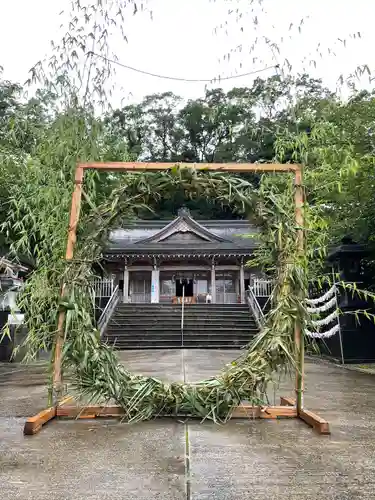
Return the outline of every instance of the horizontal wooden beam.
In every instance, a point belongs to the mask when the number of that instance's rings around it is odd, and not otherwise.
[[[266,407],[242,405],[236,408],[233,412],[231,418],[254,418],[267,419],[288,418],[292,418],[297,417],[297,413],[296,408],[285,406],[270,406]]]
[[[92,162],[88,163],[80,163],[77,167],[84,169],[93,169],[111,171],[158,171],[169,170],[176,166],[180,168],[194,168],[198,170],[218,171],[231,173],[262,172],[294,172],[301,169],[300,165],[296,164],[280,164],[276,163],[270,164],[260,163],[262,164],[250,163],[162,163],[154,162],[150,163],[144,162],[108,162],[104,163],[98,162]]]
[[[110,417],[116,417],[125,416],[126,414],[125,410],[118,406],[95,406],[79,407],[70,405],[68,406],[61,406],[57,407],[56,414],[57,417],[83,418]],[[288,418],[297,417],[296,409],[288,406],[276,406],[262,407],[247,405],[240,405],[233,412],[231,418],[260,418],[265,419]],[[180,417],[184,415],[176,415]]]
[[[125,412],[123,408],[119,406],[102,406],[98,405],[92,406],[80,407],[73,405],[66,405],[64,406],[58,406],[56,410],[56,416],[59,417],[82,418],[110,417],[115,417],[124,416]]]

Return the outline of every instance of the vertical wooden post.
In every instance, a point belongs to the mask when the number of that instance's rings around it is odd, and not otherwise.
[[[68,232],[67,245],[65,259],[68,260],[72,260],[74,253],[74,246],[76,242],[76,230],[79,219],[84,171],[83,167],[79,165],[76,167],[75,180],[75,186],[72,197],[70,216]],[[62,395],[62,372],[61,368],[62,362],[62,352],[64,340],[64,324],[66,312],[63,308],[59,313],[58,320],[55,342],[53,373],[53,384],[55,394],[59,400]],[[61,297],[64,297],[65,288],[65,284],[62,284],[61,293]]]
[[[299,414],[303,408],[304,378],[304,338],[301,325],[297,318],[296,320],[294,333],[295,337],[296,359],[296,398],[297,414]],[[297,239],[296,243],[298,255],[300,259],[304,252],[304,221],[303,210],[304,196],[302,182],[302,167],[299,167],[295,172],[295,217],[297,229]]]
[[[245,302],[245,281],[244,268],[244,264],[243,259],[241,260],[239,277],[240,281],[240,300],[241,304],[244,304]]]
[[[212,303],[215,304],[216,302],[216,277],[215,262],[213,257],[212,261],[211,274],[211,293]]]
[[[129,301],[129,271],[128,267],[127,262],[125,262],[123,276],[123,303],[128,303]]]

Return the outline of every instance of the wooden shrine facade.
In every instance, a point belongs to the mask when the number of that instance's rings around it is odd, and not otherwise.
[[[262,273],[246,265],[252,259],[257,243],[257,229],[246,220],[220,220],[198,221],[194,219],[186,208],[181,208],[175,220],[139,221],[112,232],[109,243],[103,255],[103,266],[107,274],[113,277],[115,283],[120,289],[123,302],[146,303],[180,303],[183,295],[186,303],[206,302],[208,299],[214,303],[245,303],[245,291]]]

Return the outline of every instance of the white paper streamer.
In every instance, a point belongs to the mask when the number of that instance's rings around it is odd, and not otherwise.
[[[329,299],[335,294],[336,290],[336,285],[333,285],[325,294],[320,297],[313,299],[306,299],[306,303],[313,306],[321,303],[324,302]]]
[[[327,311],[336,305],[336,297],[331,297],[333,298],[321,306],[317,307],[307,307],[307,312],[316,314],[318,313]]]
[[[312,321],[313,326],[315,327],[319,327],[323,325],[327,325],[330,323],[339,316],[337,310],[334,311],[326,317],[322,319],[314,321]]]
[[[320,338],[318,339],[324,338],[328,338],[333,336],[334,335],[338,332],[339,332],[340,327],[339,324],[337,324],[329,330],[325,332],[310,332],[309,330],[305,329],[305,334],[311,338]]]

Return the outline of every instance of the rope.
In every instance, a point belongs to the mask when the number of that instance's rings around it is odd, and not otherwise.
[[[325,294],[320,297],[313,299],[306,299],[306,303],[313,306],[321,303],[324,302],[330,298],[335,294],[336,290],[336,285],[333,285]]]
[[[313,321],[312,320],[312,325],[315,327],[319,327],[323,325],[327,325],[333,321],[334,319],[338,318],[338,311],[336,310],[331,313],[331,314],[324,318],[319,320]]]
[[[334,335],[338,332],[339,332],[340,328],[339,324],[337,324],[329,330],[325,332],[310,332],[309,330],[305,329],[305,334],[311,338],[317,338],[319,339],[332,337]]]
[[[196,79],[163,75],[147,71],[127,65],[115,60],[91,51],[87,53],[87,56],[91,56],[90,55],[101,58],[107,62],[117,65],[121,67],[138,73],[157,78],[176,81],[189,82],[203,82],[210,83],[216,81],[221,81],[234,79],[252,75],[260,73],[274,68],[278,68],[278,65],[267,66],[263,68],[245,73],[230,76],[222,77],[214,77],[209,79],[205,78]]]
[[[318,314],[329,310],[335,307],[334,311],[324,318],[311,321],[312,325],[315,330],[319,330],[323,326],[329,325],[332,321],[336,320],[336,324],[327,331],[322,332],[318,331],[312,332],[305,328],[305,333],[308,337],[318,339],[330,338],[331,337],[340,331],[339,315],[337,307],[336,287],[335,283],[327,292],[320,297],[313,299],[306,299],[306,303],[311,307],[307,307],[307,311],[312,314]]]
[[[334,296],[327,302],[321,306],[317,307],[307,307],[307,310],[309,313],[316,314],[318,313],[327,311],[336,305],[336,296]]]

